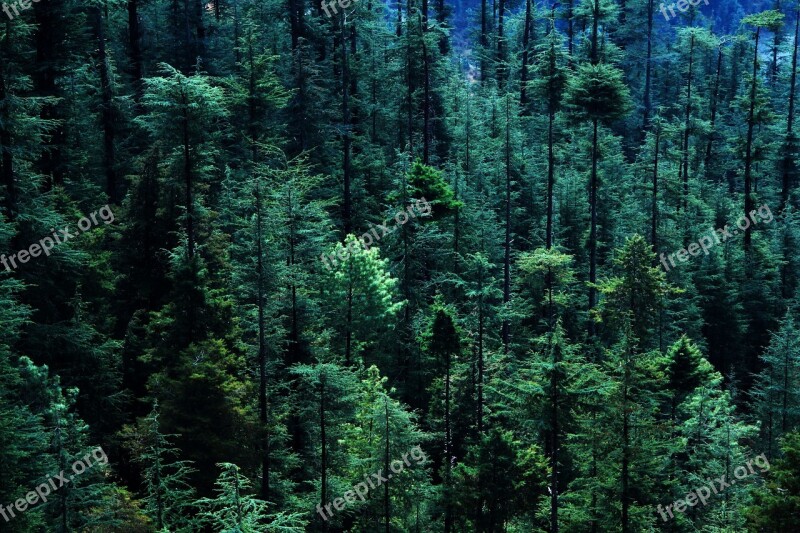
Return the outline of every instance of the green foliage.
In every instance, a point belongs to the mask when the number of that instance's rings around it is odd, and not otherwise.
[[[144,495],[145,511],[158,531],[187,531],[190,525],[189,518],[192,512],[193,488],[188,482],[193,470],[188,461],[176,460],[181,451],[173,447],[169,441],[170,436],[160,433],[158,405],[155,405],[149,415],[140,420],[136,426],[127,426],[122,430],[121,435],[136,462],[142,469],[142,476],[145,486]]]
[[[623,117],[631,110],[630,93],[623,80],[623,72],[615,66],[601,63],[596,65],[588,64],[582,64],[569,79],[566,97],[566,102],[574,111],[576,117],[606,122]]]
[[[800,349],[798,332],[793,315],[787,314],[778,331],[773,334],[769,345],[761,358],[763,369],[757,377],[751,395],[754,403],[753,408],[758,418],[762,422],[761,433],[761,448],[769,457],[773,457],[781,437],[800,424]]]
[[[463,206],[463,203],[455,199],[451,188],[444,179],[441,172],[429,166],[422,164],[418,159],[412,165],[408,173],[406,194],[411,198],[428,200],[432,209],[431,216],[436,220],[451,214],[456,210]]]
[[[769,10],[750,15],[743,18],[741,24],[754,26],[758,28],[765,28],[773,32],[782,27],[785,16],[783,13],[775,10]]]
[[[206,525],[221,533],[236,533],[279,532],[299,533],[305,531],[306,521],[298,514],[288,514],[284,513],[268,514],[268,503],[250,496],[251,482],[241,474],[238,466],[228,463],[222,463],[218,465],[221,471],[215,483],[216,498],[200,498],[195,504],[202,510],[197,519],[197,523],[202,526]]]
[[[355,236],[348,235],[343,244],[338,242],[329,258],[323,253],[324,264],[334,266],[323,279],[321,290],[327,312],[328,322],[338,334],[334,343],[338,355],[343,356],[346,364],[354,360],[371,359],[377,356],[376,349],[386,346],[386,337],[391,331],[389,325],[405,303],[396,300],[395,289],[398,281],[388,273],[388,260],[380,258],[378,248],[365,249]]]
[[[663,296],[670,290],[665,274],[661,268],[651,266],[655,261],[655,256],[650,247],[640,235],[635,235],[627,240],[624,247],[614,261],[616,276],[598,285],[599,290],[603,297],[597,316],[607,313],[613,323],[620,329],[624,328],[624,324],[629,323],[636,342],[647,343],[651,335],[653,322],[659,310]]]
[[[800,407],[797,329],[800,217],[793,154],[796,121],[795,41],[786,5],[754,14],[741,0],[716,0],[669,17],[670,6],[642,0],[478,3],[356,0],[347,8],[298,0],[50,0],[2,17],[0,43],[0,505],[8,505],[100,444],[108,460],[1,527],[16,532],[387,532],[782,531],[796,530]],[[756,476],[663,523],[656,510],[763,454],[774,465],[763,485]],[[425,456],[324,520],[317,511],[418,448]],[[30,246],[107,204],[117,217],[35,256]],[[411,206],[417,213],[364,248],[357,237]],[[727,226],[732,236],[681,262],[679,251]],[[736,227],[743,205],[768,207],[773,218]],[[658,260],[662,253],[682,263],[663,273]]]
[[[790,530],[795,527],[797,517],[800,512],[800,470],[800,432],[794,431],[787,434],[781,443],[781,450],[783,458],[771,464],[767,462],[770,471],[765,475],[766,482],[754,490],[754,504],[747,510],[748,526],[748,531],[754,531],[774,533]]]

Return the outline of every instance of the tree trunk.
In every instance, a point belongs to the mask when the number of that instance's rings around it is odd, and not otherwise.
[[[447,490],[445,517],[445,532],[451,532],[453,528],[453,511],[451,503],[452,495],[452,473],[451,469],[452,463],[452,451],[451,444],[452,440],[451,425],[451,354],[447,353],[445,357],[445,413],[445,444],[444,448],[445,454],[446,484]]]
[[[592,162],[592,166],[590,188],[590,199],[591,223],[589,240],[590,252],[589,279],[590,284],[589,291],[589,309],[590,311],[596,306],[596,289],[594,285],[596,282],[597,258],[597,199],[598,181],[597,174],[598,152],[598,119],[594,118],[593,123]],[[594,319],[589,318],[589,333],[592,338],[595,333]]]
[[[328,499],[327,494],[327,455],[326,432],[325,394],[326,378],[324,371],[320,376],[320,405],[319,409],[320,423],[321,457],[321,481],[320,485],[321,495],[321,506],[324,506]],[[323,519],[323,530],[328,531],[328,521]]]
[[[437,22],[440,28],[448,28],[446,13],[446,5],[445,0],[438,0],[436,9],[437,13]],[[448,35],[444,32],[439,41],[440,54],[443,56],[447,56],[450,50]]]
[[[6,66],[5,62],[0,62],[0,149],[2,152],[2,182],[5,187],[6,196],[5,201],[7,209],[7,216],[9,221],[13,221],[16,214],[16,200],[17,196],[14,172],[14,163],[12,151],[13,139],[10,129],[10,119],[9,102],[7,90],[7,83],[5,70]]]
[[[547,189],[547,204],[546,237],[546,247],[549,251],[553,245],[554,189],[554,183],[555,179],[554,168],[554,128],[555,110],[551,104],[549,111],[548,132],[548,166]]]
[[[795,143],[793,129],[794,112],[796,85],[797,59],[798,53],[798,37],[800,37],[800,9],[797,9],[792,62],[788,103],[786,145],[786,152],[783,167],[782,179],[781,212],[788,204],[792,184],[791,181],[792,168],[795,164],[793,159],[795,148]]]
[[[101,85],[101,122],[103,130],[103,163],[106,180],[106,192],[111,203],[116,204],[120,201],[115,166],[115,135],[113,101],[112,91],[108,69],[108,62],[105,44],[104,23],[100,7],[96,6],[91,8],[93,21],[93,29],[98,45],[97,59]]]
[[[683,193],[683,210],[686,211],[688,207],[688,197],[689,193],[688,180],[689,169],[688,168],[689,134],[689,126],[691,115],[691,97],[693,70],[694,47],[695,39],[694,33],[692,33],[690,44],[690,56],[687,86],[687,100],[685,110],[685,117],[682,148],[682,163],[680,168],[682,173]]]
[[[654,153],[653,172],[652,184],[651,217],[651,244],[654,251],[657,251],[658,205],[658,174],[659,152],[661,131],[661,127],[659,124],[656,128],[656,133]]]
[[[706,171],[706,175],[709,175],[709,170],[712,153],[712,145],[716,134],[715,129],[716,118],[718,105],[721,71],[723,56],[722,46],[721,44],[718,52],[716,73],[712,98],[711,107],[710,129],[709,138],[706,149],[705,160],[704,164]]]
[[[261,491],[262,499],[269,502],[270,490],[270,439],[268,423],[267,366],[267,354],[264,306],[264,288],[265,284],[263,266],[264,262],[262,238],[262,211],[260,185],[256,180],[256,228],[257,250],[257,290],[259,351],[259,418],[261,425],[261,431],[265,432],[262,448],[262,476]]]
[[[496,79],[501,90],[505,85],[506,70],[506,54],[505,47],[504,26],[506,7],[506,0],[499,0],[498,28],[497,39],[497,65]]]
[[[598,49],[598,40],[599,8],[599,0],[594,0],[593,7],[592,25],[591,42],[591,63],[594,65],[598,64],[599,60]]]
[[[340,13],[341,46],[342,60],[342,99],[343,143],[343,180],[344,184],[343,201],[343,220],[344,234],[346,235],[352,232],[352,222],[351,173],[351,146],[350,129],[351,125],[349,105],[349,74],[348,57],[346,41],[346,27],[344,13],[344,9]]]
[[[390,471],[390,433],[389,418],[388,401],[384,396],[385,418],[385,455],[384,459],[385,463],[385,471]],[[390,533],[391,510],[390,506],[389,487],[388,479],[384,486],[384,498],[385,520],[385,532]]]
[[[790,347],[785,345],[783,350],[784,354],[783,391],[782,389],[782,434],[785,435],[788,430],[788,398],[790,393],[789,390],[789,378],[790,368],[789,359],[792,352]]]
[[[770,82],[774,89],[777,83],[778,71],[777,56],[781,38],[781,29],[777,29],[774,31],[772,51],[772,62],[770,72]],[[780,0],[776,0],[775,8],[774,9],[780,13],[781,11],[781,5]]]
[[[552,469],[550,487],[551,495],[551,507],[550,511],[551,533],[558,533],[559,529],[558,516],[558,479],[559,457],[560,440],[559,435],[559,384],[558,375],[559,353],[559,346],[557,345],[553,348],[553,366],[551,378],[551,452]],[[552,342],[552,330],[549,334],[549,342]]]
[[[481,32],[480,39],[481,51],[480,55],[481,59],[480,63],[481,75],[481,81],[485,81],[488,75],[487,71],[486,54],[489,45],[488,41],[487,14],[487,0],[481,0]]]
[[[748,117],[748,123],[745,160],[744,185],[744,207],[745,217],[752,209],[753,201],[751,196],[752,182],[752,146],[755,116],[755,106],[758,69],[758,47],[761,27],[756,29],[751,89],[750,92],[750,101]],[[751,231],[744,231],[744,244],[745,262],[747,265],[751,244]],[[747,267],[744,271],[748,272]]]
[[[187,254],[190,260],[194,257],[194,235],[193,204],[192,190],[193,182],[191,167],[189,134],[188,107],[185,91],[182,86],[181,91],[182,121],[184,168],[185,194],[186,214],[187,248]]]
[[[567,15],[568,23],[567,30],[568,28],[568,44],[569,66],[571,68],[573,64],[574,35],[573,6],[573,0],[568,0],[568,11]]]
[[[141,46],[141,33],[139,23],[139,13],[138,15],[139,0],[128,0],[127,6],[128,14],[129,57],[131,65],[135,98],[138,103],[143,95],[143,88],[142,84],[143,70]]]
[[[654,0],[648,0],[647,43],[644,96],[643,138],[646,138],[646,133],[649,129],[650,125],[650,118],[652,106],[651,98],[652,60],[653,16],[654,18]]]
[[[348,262],[348,284],[347,303],[345,342],[345,366],[350,366],[352,362],[352,332],[353,326],[352,322],[353,318],[353,279],[355,274],[354,271],[354,263],[352,260]]]
[[[432,103],[430,81],[430,57],[424,35],[422,41],[424,79],[424,81],[423,137],[423,163],[429,166],[432,140],[432,115],[431,111]]]
[[[532,30],[532,0],[526,0],[526,4],[524,24],[522,51],[522,60],[520,76],[520,99],[521,115],[529,115],[527,89],[528,75],[529,49],[530,38]]]
[[[630,495],[629,483],[630,479],[629,467],[630,459],[630,425],[628,397],[630,378],[630,374],[629,365],[632,364],[630,360],[625,363],[623,391],[623,405],[622,466],[621,470],[622,494],[621,493],[622,505],[622,533],[627,533],[629,530],[629,517]],[[627,357],[630,359],[630,353]]]
[[[503,295],[503,303],[507,307],[510,301],[510,290],[511,284],[510,275],[511,253],[511,185],[510,138],[510,108],[508,95],[506,95],[506,128],[505,165],[506,169],[505,184],[505,228],[504,251],[504,272]],[[504,353],[508,353],[510,338],[510,328],[508,319],[504,317],[502,325],[502,338],[504,349]]]

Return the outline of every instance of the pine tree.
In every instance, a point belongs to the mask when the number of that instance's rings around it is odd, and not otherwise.
[[[189,527],[194,491],[188,481],[193,470],[188,461],[176,460],[181,451],[172,446],[169,439],[174,436],[161,433],[157,403],[148,416],[140,420],[136,426],[126,426],[120,434],[125,440],[135,462],[141,466],[144,483],[144,501],[147,514],[158,531],[187,531]]]
[[[782,436],[795,429],[800,423],[800,383],[796,382],[800,371],[800,346],[797,339],[797,331],[793,316],[787,315],[778,331],[774,333],[767,349],[761,357],[763,369],[757,377],[751,394],[754,402],[754,411],[761,423],[762,448],[770,459],[776,456],[778,442]]]

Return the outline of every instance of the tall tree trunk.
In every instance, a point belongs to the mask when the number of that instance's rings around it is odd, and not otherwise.
[[[132,72],[135,100],[139,102],[143,94],[142,77],[143,79],[143,70],[141,46],[141,34],[138,10],[139,6],[139,0],[128,0],[127,6],[128,16],[128,51]]]
[[[484,277],[483,265],[479,263],[477,276],[478,290],[478,327],[477,350],[477,367],[478,371],[477,386],[477,414],[476,419],[478,434],[478,441],[481,442],[484,432],[484,412],[483,408],[484,400],[483,388],[484,382],[484,304],[483,299]],[[477,491],[479,496],[476,512],[476,521],[479,532],[483,530],[484,519],[483,515],[484,501],[483,495],[484,493],[483,478],[479,472],[477,478]]]
[[[772,53],[772,60],[770,72],[770,82],[774,89],[777,83],[778,69],[777,56],[781,38],[781,29],[774,30]],[[774,9],[780,13],[781,11],[781,4],[780,0],[776,0]]]
[[[452,487],[452,454],[453,456],[452,443],[451,408],[451,354],[448,352],[445,356],[445,421],[445,444],[444,449],[445,453],[446,485],[447,494],[445,516],[445,532],[451,532],[453,528]]]
[[[599,0],[594,0],[593,7],[592,25],[591,42],[591,62],[594,66],[599,63],[598,37],[599,13],[600,13],[599,6]]]
[[[484,326],[483,279],[484,274],[482,265],[479,265],[478,280],[478,339],[477,337],[478,348],[477,352],[478,356],[478,372],[477,395],[478,399],[477,412],[477,427],[479,436],[483,435],[484,431],[483,387],[484,381]]]
[[[410,35],[411,28],[410,21],[407,20],[409,36],[407,40],[408,44],[406,48],[406,73],[407,89],[406,93],[407,109],[407,124],[408,146],[408,150],[410,154],[414,153],[413,117],[414,105],[413,95],[415,90],[413,73],[412,72],[412,51]],[[410,14],[411,6],[410,1],[406,8]]]
[[[511,166],[510,155],[510,113],[509,96],[506,94],[506,123],[505,156],[505,216],[504,267],[503,302],[506,307],[510,304],[510,289],[511,285],[510,276],[511,252]],[[502,324],[502,338],[504,349],[504,353],[508,353],[509,349],[510,335],[510,328],[508,319],[504,318]]]
[[[550,489],[550,519],[551,525],[550,529],[551,533],[558,533],[559,529],[558,514],[558,497],[559,491],[558,480],[560,440],[559,435],[559,382],[558,375],[559,353],[560,345],[552,347],[553,366],[551,378],[551,459],[552,465]],[[552,331],[549,331],[548,342],[552,343]],[[552,300],[552,293],[550,297]]]
[[[549,251],[553,245],[554,211],[554,189],[555,175],[554,168],[555,164],[554,151],[554,127],[555,111],[554,106],[550,105],[548,116],[548,164],[547,187],[546,242],[546,247]]]
[[[154,476],[153,480],[156,492],[156,525],[159,531],[162,531],[164,527],[164,492],[161,473],[161,452],[162,454],[161,446],[160,435],[156,434],[154,446],[155,465],[154,472]],[[158,425],[157,420],[154,424]]]
[[[320,405],[319,409],[320,425],[321,455],[321,481],[320,486],[321,494],[320,498],[322,507],[328,501],[327,492],[327,465],[328,459],[327,455],[326,430],[326,400],[325,396],[326,376],[323,371],[320,376]],[[323,519],[323,530],[328,531],[328,521]]]
[[[48,97],[59,96],[58,81],[61,77],[54,58],[59,58],[63,54],[58,50],[65,44],[60,39],[63,34],[59,8],[51,5],[41,9],[34,9],[37,31],[35,32],[37,65],[33,69],[34,95]],[[44,190],[50,190],[54,187],[63,185],[65,172],[63,159],[64,153],[63,148],[66,143],[66,130],[61,124],[53,128],[45,140],[41,153],[40,172],[45,178]],[[60,105],[53,103],[42,104],[40,115],[41,119],[47,121],[63,121]]]
[[[343,199],[343,226],[345,235],[351,233],[353,225],[352,216],[351,179],[351,142],[350,131],[351,125],[349,103],[349,75],[348,57],[346,39],[346,26],[344,14],[344,9],[340,13],[341,48],[342,58],[342,98],[343,142],[343,180],[344,184]]]
[[[651,244],[654,251],[657,251],[658,242],[657,241],[658,215],[658,180],[659,176],[658,172],[661,125],[659,124],[656,128],[656,132],[654,154],[652,185],[651,214]]]
[[[653,19],[654,17],[654,0],[648,0],[647,25],[647,45],[644,95],[643,138],[646,138],[646,133],[650,127],[650,122],[652,106],[651,98],[652,62]]]
[[[596,511],[597,510],[598,490],[596,484],[593,484],[591,491],[591,500],[589,513],[591,517],[590,524],[590,529],[591,533],[598,533],[599,527]],[[597,464],[597,439],[592,439],[591,448],[591,455],[590,478],[596,480],[598,475]],[[597,415],[596,409],[592,409],[592,414],[593,422],[592,427],[595,427]]]
[[[108,62],[105,43],[104,23],[100,6],[91,7],[93,22],[93,29],[98,45],[97,59],[101,85],[101,122],[103,130],[103,163],[106,180],[106,192],[111,203],[117,204],[119,200],[119,193],[115,165],[115,133],[112,89],[108,69]]]
[[[396,34],[397,38],[402,36],[402,0],[398,0],[397,5],[397,13]]]
[[[506,0],[499,0],[498,28],[497,39],[497,65],[496,79],[501,90],[505,85],[505,81],[507,69],[506,68],[505,34],[504,26],[506,7]]]
[[[288,346],[290,364],[300,361],[301,357],[300,342],[300,333],[299,314],[297,298],[297,285],[292,277],[290,284],[290,303],[291,307],[290,316],[290,326]],[[295,218],[292,191],[290,187],[288,193],[287,211],[289,226],[288,244],[289,254],[287,258],[287,266],[289,269],[294,268],[296,261],[296,235]]]
[[[574,36],[574,9],[573,4],[574,0],[568,0],[568,9],[567,16],[568,24],[567,28],[568,32],[568,44],[569,66],[571,68],[573,64]]]
[[[721,72],[723,56],[722,44],[720,44],[717,60],[716,73],[712,97],[709,138],[706,148],[705,160],[704,164],[706,171],[708,176],[712,153],[712,146],[716,135],[715,128],[718,106]]]
[[[780,211],[782,212],[788,206],[796,170],[795,156],[796,146],[796,141],[793,129],[796,83],[796,79],[798,48],[798,39],[800,35],[800,6],[797,7],[790,84],[788,104],[787,129],[785,145],[785,151],[782,172],[782,185]],[[784,260],[781,266],[781,288],[782,296],[785,300],[789,299],[791,294],[790,281],[792,273],[790,240],[788,232],[784,231],[782,241]]]
[[[194,215],[192,190],[193,184],[193,179],[191,166],[189,133],[188,106],[185,90],[182,86],[181,91],[182,121],[184,169],[186,220],[187,244],[187,254],[190,260],[194,257],[195,242],[194,231]]]
[[[206,30],[204,24],[204,0],[194,0],[194,6],[196,21],[196,55],[202,62],[205,58],[206,54],[205,45],[206,47]]]
[[[487,0],[481,0],[481,31],[480,40],[481,50],[480,57],[481,81],[486,81],[488,78],[486,55],[489,45],[488,39],[487,16]]]
[[[348,279],[347,308],[346,322],[345,341],[345,366],[350,366],[352,362],[352,355],[353,303],[353,298],[354,292],[353,287],[354,269],[354,265],[353,261],[348,261]]]
[[[789,359],[792,352],[791,348],[786,343],[783,350],[784,354],[783,382],[782,397],[782,434],[785,435],[789,429],[788,424],[788,403],[790,391],[789,386],[789,381],[790,368]]]
[[[791,174],[795,165],[794,161],[795,143],[793,128],[796,85],[797,62],[798,52],[798,39],[800,36],[800,6],[798,6],[796,16],[790,85],[788,101],[786,145],[786,152],[783,164],[781,200],[781,211],[787,206],[791,190]]]
[[[629,529],[630,486],[629,488],[630,475],[629,471],[630,465],[630,430],[629,399],[628,395],[629,391],[630,375],[629,365],[632,364],[630,360],[630,354],[625,355],[629,360],[625,362],[623,392],[623,409],[622,464],[621,472],[622,492],[621,496],[622,511],[621,515],[622,527],[622,533],[627,533]]]
[[[269,502],[270,492],[270,468],[271,464],[270,435],[268,423],[267,364],[267,348],[266,344],[264,287],[265,283],[264,274],[262,224],[262,207],[260,185],[256,180],[255,196],[256,201],[257,281],[258,330],[259,344],[259,417],[263,434],[262,449],[262,470],[261,493],[262,499]],[[255,142],[253,150],[255,155]]]
[[[9,128],[11,119],[9,107],[9,101],[7,89],[6,68],[6,64],[3,60],[0,64],[0,149],[2,152],[2,183],[5,187],[5,202],[7,209],[7,216],[9,221],[15,220],[16,212],[16,205],[17,193],[14,172],[14,163],[12,151],[13,143],[13,138]],[[2,45],[5,47],[9,41],[7,37]]]
[[[422,41],[424,80],[423,137],[423,164],[430,165],[430,158],[432,139],[432,103],[430,81],[430,63],[431,59],[428,50],[424,35]]]
[[[529,47],[532,28],[532,0],[526,0],[526,5],[524,23],[522,50],[522,60],[520,76],[520,99],[521,115],[529,115],[528,104],[527,84],[528,80]]]
[[[688,180],[689,171],[688,166],[689,138],[691,111],[691,98],[693,71],[695,36],[693,32],[690,41],[690,56],[687,85],[685,116],[682,147],[682,163],[680,167],[682,173],[683,193],[683,210],[686,211],[688,207],[688,197],[689,193]]]
[[[590,197],[591,223],[589,240],[590,252],[589,279],[590,284],[589,291],[589,310],[594,309],[597,300],[595,287],[596,281],[597,259],[597,201],[598,179],[597,175],[598,153],[598,119],[594,118],[593,122],[592,165],[590,187]],[[589,333],[592,338],[595,333],[595,329],[594,320],[589,318]]]
[[[384,396],[385,418],[385,455],[384,459],[385,465],[385,471],[389,472],[390,468],[390,433],[389,418],[388,401]],[[385,532],[390,533],[391,512],[389,490],[389,482],[387,481],[384,485],[384,498],[385,520]]]
[[[447,17],[446,4],[445,0],[438,0],[436,10],[437,14],[436,19],[439,27],[445,29],[449,28]],[[447,56],[450,50],[449,38],[447,32],[442,32],[439,42],[439,48],[441,56]]]
[[[752,210],[753,200],[751,196],[752,184],[752,148],[753,134],[755,122],[755,108],[758,68],[758,47],[761,28],[757,26],[755,37],[755,43],[751,85],[750,94],[750,103],[749,108],[745,160],[744,185],[744,209],[745,217]],[[744,231],[744,243],[745,263],[747,263],[751,246],[751,231]],[[745,272],[749,271],[746,267]]]

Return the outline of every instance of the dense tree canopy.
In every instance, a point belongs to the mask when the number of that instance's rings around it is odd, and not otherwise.
[[[800,528],[800,190],[796,109],[800,4],[759,0],[563,0],[406,0],[15,0],[2,4],[0,35],[0,531],[21,532],[619,532],[784,532]]]

